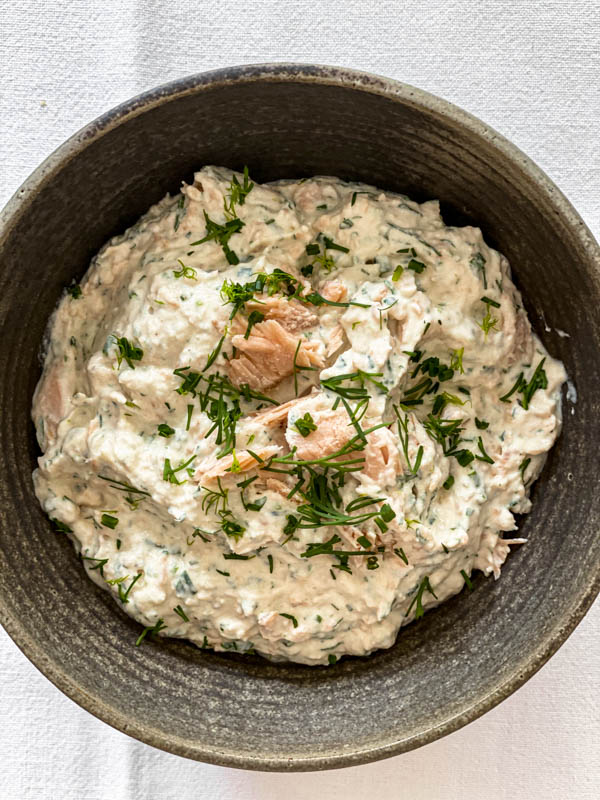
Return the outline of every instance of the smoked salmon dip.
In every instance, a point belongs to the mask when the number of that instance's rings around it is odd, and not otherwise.
[[[329,177],[260,185],[226,168],[204,167],[177,197],[166,196],[122,235],[105,244],[80,284],[69,286],[50,322],[43,374],[35,393],[32,413],[42,454],[33,477],[38,499],[57,529],[71,538],[90,577],[143,626],[137,644],[157,634],[187,639],[199,646],[309,664],[334,664],[342,655],[363,655],[394,644],[399,628],[463,589],[471,590],[473,570],[497,577],[515,539],[515,515],[530,511],[529,492],[560,430],[560,393],[566,374],[533,333],[505,257],[486,245],[478,228],[445,226],[436,200],[419,204],[401,195]]]

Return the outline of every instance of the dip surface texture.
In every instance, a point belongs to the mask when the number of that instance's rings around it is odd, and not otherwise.
[[[44,371],[34,397],[33,417],[42,453],[34,478],[36,493],[45,511],[73,541],[88,574],[146,629],[143,634],[187,638],[201,647],[246,652],[309,664],[329,664],[346,654],[363,655],[392,645],[400,627],[464,588],[475,568],[497,577],[511,545],[524,540],[501,535],[516,529],[514,514],[530,511],[529,492],[560,429],[560,390],[566,374],[532,332],[506,258],[486,245],[478,228],[444,226],[436,200],[419,205],[405,197],[328,177],[261,185],[223,168],[205,167],[177,198],[167,197],[97,255],[80,286],[70,287],[51,320]]]

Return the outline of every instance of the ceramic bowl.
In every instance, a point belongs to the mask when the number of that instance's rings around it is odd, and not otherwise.
[[[309,770],[350,765],[401,753],[447,734],[483,714],[524,683],[556,651],[583,616],[597,592],[600,575],[600,494],[597,490],[598,448],[600,441],[600,251],[581,219],[553,184],[523,153],[482,122],[442,100],[398,82],[344,69],[297,65],[237,67],[190,77],[145,93],[98,118],[53,153],[20,188],[2,214],[0,237],[0,463],[0,619],[26,656],[61,690],[97,717],[151,745],[191,758],[229,766],[268,770]],[[499,581],[477,577],[472,594],[464,592],[402,631],[395,646],[366,658],[347,658],[332,667],[310,667],[204,652],[172,639],[133,646],[141,628],[87,578],[68,539],[53,532],[34,495],[30,476],[39,455],[30,418],[31,395],[40,374],[40,350],[47,321],[66,284],[83,275],[92,256],[108,238],[123,231],[151,205],[206,163],[249,169],[257,181],[325,174],[361,181],[419,199],[440,198],[446,223],[480,225],[489,244],[507,255],[534,326],[550,352],[564,362],[577,392],[577,403],[564,402],[564,429],[533,492],[533,512],[519,522],[528,543],[511,553]]]

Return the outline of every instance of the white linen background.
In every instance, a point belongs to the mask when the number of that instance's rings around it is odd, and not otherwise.
[[[89,120],[139,92],[187,74],[234,64],[276,61],[315,62],[353,67],[400,79],[440,95],[482,118],[516,143],[547,172],[572,201],[596,236],[600,238],[600,160],[597,129],[600,122],[600,5],[597,0],[472,2],[467,0],[314,2],[299,0],[278,1],[90,0],[0,2],[0,207],[44,157]],[[598,685],[600,607],[598,603],[557,655],[515,695],[474,723],[440,741],[384,762],[332,772],[289,775],[245,772],[191,762],[140,744],[92,717],[55,689],[24,657],[4,632],[0,630],[0,797],[5,799],[180,800],[270,800],[284,794],[287,800],[326,797],[426,800],[463,800],[467,797],[495,800],[583,800],[600,796]]]

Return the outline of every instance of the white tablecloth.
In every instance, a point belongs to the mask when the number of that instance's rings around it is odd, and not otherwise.
[[[0,0],[0,206],[41,160],[73,132],[105,110],[143,90],[186,74],[232,64],[290,60],[351,66],[404,80],[458,103],[508,136],[544,168],[573,202],[596,236],[600,237],[600,160],[597,135],[600,122],[600,5],[597,0],[483,1],[296,0],[205,0],[122,0],[45,2],[41,0]],[[2,630],[0,634],[0,798],[7,800],[80,800],[153,800],[311,798],[442,800],[568,800],[600,797],[600,728],[598,686],[600,604],[596,605],[578,629],[546,667],[502,705],[459,732],[419,750],[379,763],[334,772],[290,775],[245,772],[199,764],[157,751],[107,727],[62,695],[22,655]]]

